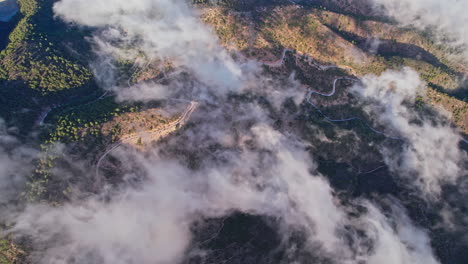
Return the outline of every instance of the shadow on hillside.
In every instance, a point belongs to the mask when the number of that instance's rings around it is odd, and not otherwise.
[[[362,37],[350,32],[338,30],[338,29],[325,25],[336,34],[355,44],[360,49],[367,52],[371,52],[386,57],[392,57],[396,56],[406,58],[422,61],[428,63],[445,71],[451,74],[459,74],[440,61],[437,57],[417,45],[399,42],[394,40],[368,38]]]
[[[20,20],[21,16],[18,12],[12,19],[7,22],[4,22],[0,21],[0,51],[4,49],[5,49],[8,44],[9,40],[8,38],[10,34],[14,29]]]

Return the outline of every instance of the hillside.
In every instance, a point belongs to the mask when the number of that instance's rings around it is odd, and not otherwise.
[[[453,120],[464,132],[468,134],[466,116],[468,116],[466,92],[457,91],[459,81],[467,71],[467,66],[450,60],[441,48],[436,45],[417,31],[406,29],[400,29],[387,23],[355,18],[351,16],[324,10],[324,7],[314,8],[302,8],[297,5],[287,7],[263,7],[248,13],[237,13],[219,7],[206,9],[203,19],[213,26],[220,38],[222,43],[228,47],[240,50],[248,56],[263,61],[272,61],[280,57],[283,49],[291,49],[303,55],[312,57],[317,63],[325,65],[336,65],[340,67],[351,69],[353,74],[360,76],[371,73],[378,75],[388,69],[398,69],[404,65],[409,66],[418,71],[431,88],[430,95],[427,99],[429,103],[442,106],[448,111],[454,113]],[[440,103],[441,97],[445,98],[444,103]]]
[[[126,1],[100,0],[18,0],[19,12],[12,11],[13,1],[0,0],[0,19],[13,15],[8,22],[0,22],[0,67],[0,208],[0,264],[100,263],[105,264],[311,263],[390,264],[424,263],[429,264],[465,263],[468,258],[466,205],[468,180],[468,66],[462,58],[463,48],[442,43],[436,30],[408,27],[387,13],[380,0],[145,0]]]

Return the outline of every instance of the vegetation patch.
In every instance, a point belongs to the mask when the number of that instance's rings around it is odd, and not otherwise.
[[[25,253],[21,250],[13,243],[8,239],[2,238],[0,238],[0,264],[20,264],[21,262],[22,256]]]
[[[23,82],[30,88],[38,91],[44,95],[60,91],[83,87],[90,84],[92,77],[90,70],[72,58],[66,55],[63,48],[57,43],[61,43],[54,34],[53,30],[57,28],[58,21],[54,21],[52,15],[48,15],[51,11],[53,1],[49,0],[19,0],[20,10],[22,17],[18,24],[9,36],[9,42],[6,48],[0,52],[0,80],[17,81]],[[67,34],[64,34],[62,41],[67,40]],[[70,30],[63,29],[66,33]]]
[[[463,132],[468,133],[467,107],[466,98],[463,94],[456,94],[455,89],[459,87],[460,72],[465,72],[467,67],[455,61],[449,59],[445,49],[437,45],[423,32],[407,29],[401,29],[390,23],[353,15],[336,13],[327,10],[322,6],[313,6],[313,8],[301,8],[297,6],[277,6],[254,9],[253,14],[238,13],[222,8],[210,8],[205,17],[205,22],[211,24],[219,35],[222,44],[228,46],[234,44],[248,56],[256,57],[259,61],[273,61],[278,58],[284,48],[293,50],[295,54],[309,56],[321,65],[336,65],[347,69],[351,69],[354,74],[360,76],[371,74],[379,75],[386,70],[391,69],[397,70],[404,66],[408,66],[416,70],[427,83],[429,87],[428,103],[439,105],[453,114],[453,121]],[[378,49],[374,51],[370,48],[372,37],[384,37],[379,45],[383,43],[380,53]],[[305,74],[296,71],[296,76],[300,77]],[[242,25],[234,27],[233,24]]]

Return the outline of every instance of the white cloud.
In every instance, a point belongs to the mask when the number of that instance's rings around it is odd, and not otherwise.
[[[114,87],[113,90],[117,91],[117,101],[132,101],[147,102],[153,100],[159,100],[168,98],[170,93],[177,89],[177,87],[173,86],[172,87],[166,86],[156,83],[148,82],[140,83],[136,84],[131,87],[127,88],[118,87]]]
[[[399,205],[397,201],[392,201],[391,210],[391,219],[384,216],[381,211],[371,204],[367,204],[368,212],[366,216],[368,221],[368,228],[373,231],[369,232],[374,240],[374,249],[371,253],[368,259],[368,263],[374,264],[390,264],[394,263],[407,264],[436,264],[440,262],[435,258],[430,245],[430,241],[428,235],[422,230],[414,226],[406,214],[405,210]]]
[[[466,11],[468,8],[468,2],[463,0],[377,0],[373,0],[377,8],[383,7],[386,13],[401,23],[405,26],[414,26],[421,29],[431,28],[435,30],[438,40],[444,43],[449,43],[455,47],[463,46],[465,59],[468,59],[468,28],[464,25],[468,24],[468,15]]]
[[[87,0],[61,0],[54,5],[54,10],[56,14],[65,20],[86,26],[102,28],[95,38],[95,42],[99,52],[130,59],[135,59],[139,52],[143,52],[148,59],[170,60],[177,67],[183,67],[195,75],[199,81],[217,88],[211,91],[222,94],[228,91],[236,91],[242,88],[242,66],[237,64],[226,51],[219,46],[216,36],[198,18],[196,13],[182,0],[140,0],[136,1],[114,0],[103,0],[99,1]]]
[[[24,233],[32,237],[37,250],[30,256],[34,263],[68,263],[74,261],[92,263],[180,263],[192,242],[191,224],[206,218],[229,216],[234,211],[263,216],[269,216],[279,220],[278,233],[287,239],[291,230],[302,230],[307,236],[306,246],[314,253],[341,263],[358,263],[362,259],[374,264],[412,263],[436,263],[424,232],[414,226],[401,209],[394,218],[387,218],[369,202],[362,203],[369,211],[360,217],[348,218],[347,209],[340,206],[329,184],[322,176],[315,172],[315,166],[300,141],[285,136],[264,123],[259,123],[244,132],[235,151],[229,148],[219,151],[215,156],[225,161],[205,161],[201,169],[191,170],[178,161],[161,157],[156,149],[143,155],[127,149],[115,154],[126,163],[124,167],[136,166],[147,176],[126,175],[130,179],[137,180],[137,185],[124,185],[104,197],[92,197],[83,201],[52,207],[44,205],[30,205],[17,219],[12,233]],[[365,237],[357,236],[350,245],[345,238],[345,233],[354,228],[364,227]],[[370,238],[373,250],[360,248],[363,243],[369,243]],[[396,229],[388,221],[396,221]],[[169,142],[163,148],[168,148],[173,143]],[[390,262],[395,259],[402,262]]]
[[[113,154],[122,161],[123,179],[128,180],[117,187],[108,187],[109,191],[78,201],[69,202],[59,206],[31,205],[17,216],[15,225],[10,231],[16,234],[24,234],[33,238],[35,250],[31,255],[32,262],[49,264],[70,263],[179,263],[192,243],[191,224],[207,217],[225,217],[236,211],[262,216],[272,216],[280,222],[279,233],[288,239],[291,230],[305,231],[307,247],[317,254],[341,263],[358,263],[362,260],[377,264],[410,263],[436,263],[425,233],[411,223],[402,209],[394,218],[384,216],[380,209],[368,202],[362,202],[369,212],[358,217],[349,217],[350,208],[343,207],[327,180],[316,171],[316,166],[305,149],[306,144],[293,136],[273,129],[268,107],[259,104],[254,100],[227,100],[216,96],[249,89],[265,96],[276,111],[287,96],[298,102],[302,101],[304,92],[291,79],[285,86],[258,75],[256,63],[238,64],[219,46],[213,33],[199,21],[194,11],[183,0],[141,0],[135,1],[113,0],[60,0],[54,7],[55,12],[65,20],[100,29],[94,40],[103,64],[95,68],[101,82],[107,89],[119,89],[119,100],[145,100],[165,98],[170,94],[189,91],[196,98],[211,98],[209,103],[201,104],[190,129],[180,131],[180,135],[168,138],[165,142],[143,154],[130,149],[123,149]],[[401,105],[404,100],[414,100],[416,95],[413,89],[421,83],[412,72],[407,71],[399,74],[400,81],[392,77],[394,73],[365,79],[363,84],[376,88],[359,92],[364,98],[376,100],[382,123],[410,139],[415,129],[406,119],[413,115]],[[122,89],[115,87],[117,80],[111,61],[117,57],[135,58],[139,50],[152,59],[168,60],[193,74],[194,79],[187,88],[184,82],[173,81],[167,86],[148,83]],[[417,161],[420,155],[433,159],[417,141],[409,141],[407,155]],[[369,240],[357,235],[351,243],[345,238],[354,228],[369,227],[363,231],[373,245],[365,250],[362,245]],[[189,169],[182,156],[195,153],[201,156],[197,169]],[[433,143],[441,140],[443,147],[446,142],[438,136],[432,137],[433,126],[429,126],[423,133]],[[405,88],[394,95],[384,90],[391,81]],[[369,111],[375,111],[374,106],[368,105]],[[181,152],[185,155],[167,154]],[[83,171],[94,171],[84,167]]]
[[[32,167],[32,163],[34,156],[38,153],[34,149],[24,146],[18,140],[15,136],[11,136],[6,125],[2,119],[0,119],[0,205],[3,205],[13,199],[17,199],[20,191],[24,188],[24,184],[28,173],[31,173]]]
[[[402,71],[386,71],[381,76],[367,75],[362,80],[362,85],[356,85],[353,89],[354,93],[363,99],[362,103],[364,108],[376,121],[387,129],[387,133],[401,138],[404,142],[402,151],[386,148],[382,148],[385,160],[392,170],[406,177],[429,196],[440,194],[442,184],[454,184],[458,178],[466,173],[463,163],[466,159],[466,154],[458,148],[458,144],[462,139],[458,131],[443,120],[447,118],[440,113],[432,117],[420,117],[416,112],[414,104],[418,95],[424,96],[426,87],[424,83],[416,72],[405,67]]]

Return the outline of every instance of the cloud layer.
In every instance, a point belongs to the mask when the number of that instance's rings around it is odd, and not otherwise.
[[[459,0],[447,0],[443,1],[437,0],[373,0],[377,9],[384,9],[384,12],[393,17],[405,26],[413,26],[422,29],[431,29],[435,31],[437,40],[445,44],[449,43],[453,47],[461,49],[465,59],[468,59],[468,28],[464,25],[468,24],[468,14],[464,11],[468,9],[468,2]]]
[[[305,94],[294,80],[276,81],[261,75],[256,63],[239,57],[237,62],[219,45],[216,37],[198,18],[196,12],[183,0],[139,0],[135,1],[113,0],[61,0],[54,5],[54,12],[64,20],[97,29],[93,40],[98,56],[94,73],[105,88],[116,91],[119,100],[144,101],[166,98],[198,100],[201,104],[193,115],[189,128],[180,130],[143,154],[129,148],[123,148],[113,154],[122,164],[122,184],[108,185],[102,193],[61,205],[33,204],[15,216],[11,233],[31,238],[35,246],[30,259],[35,263],[101,263],[105,264],[134,263],[180,263],[193,245],[191,228],[194,223],[210,217],[228,217],[235,211],[278,219],[277,231],[286,242],[294,230],[306,235],[305,248],[332,263],[367,263],[371,264],[418,263],[438,263],[431,249],[428,234],[412,223],[399,203],[390,199],[385,212],[376,202],[365,199],[351,199],[346,203],[340,200],[324,176],[318,172],[305,143],[292,133],[273,128],[284,101],[291,98],[299,106]],[[414,101],[422,83],[412,70],[388,72],[379,77],[371,76],[364,78],[362,87],[355,87],[356,94],[370,104],[364,105],[369,113],[378,113],[378,122],[405,139],[403,159],[388,155],[387,163],[396,171],[409,175],[414,172],[419,175],[421,189],[437,194],[441,182],[453,182],[459,175],[460,152],[450,152],[460,138],[451,128],[430,123],[414,124],[411,120],[417,117],[404,103]],[[120,58],[135,60],[143,56],[147,60],[172,61],[176,69],[188,72],[187,79],[169,77],[167,86],[149,82],[124,88],[116,87],[118,77],[113,65]],[[451,175],[446,175],[442,161],[448,162]],[[429,152],[435,145],[441,153]],[[82,171],[95,171],[85,167]]]
[[[198,19],[197,15],[184,0],[141,0],[137,1],[111,0],[94,1],[90,0],[66,0],[57,2],[54,6],[55,14],[67,21],[90,27],[98,27],[103,30],[94,39],[98,52],[113,56],[119,59],[134,59],[143,53],[148,61],[158,59],[163,61],[168,60],[177,67],[183,67],[195,75],[197,79],[206,85],[217,87],[216,93],[224,93],[230,90],[236,91],[241,88],[240,82],[242,78],[241,65],[237,64],[225,50],[220,47],[214,34]]]
[[[381,76],[367,75],[362,80],[362,85],[358,85],[353,88],[354,93],[360,97],[365,111],[375,118],[377,123],[384,126],[387,130],[387,134],[399,137],[403,140],[402,152],[385,148],[381,150],[389,167],[399,174],[404,176],[419,187],[428,196],[439,195],[442,184],[454,184],[458,178],[466,175],[465,163],[467,156],[458,146],[462,139],[459,132],[447,122],[447,117],[435,111],[429,115],[419,115],[416,109],[416,100],[418,96],[425,96],[426,86],[415,71],[409,68],[405,68],[400,71],[386,71]]]
[[[32,161],[37,153],[34,149],[23,145],[16,137],[12,136],[4,121],[0,117],[0,206],[2,206],[16,198],[19,193],[24,187],[26,177],[32,168]]]
[[[205,160],[200,170],[191,170],[178,161],[160,156],[157,151],[145,156],[126,150],[116,156],[123,160],[129,160],[142,170],[144,176],[126,175],[127,178],[138,177],[142,183],[132,187],[124,185],[107,198],[92,197],[87,200],[56,207],[41,205],[30,206],[20,215],[12,232],[16,234],[24,233],[33,238],[36,245],[41,245],[32,257],[35,263],[174,263],[181,262],[190,246],[192,237],[190,228],[192,224],[205,218],[229,216],[233,211],[273,217],[280,220],[279,234],[286,240],[293,230],[301,230],[307,238],[305,247],[310,249],[313,254],[337,263],[358,263],[364,261],[377,264],[404,263],[438,263],[434,257],[425,233],[413,225],[402,208],[393,200],[391,216],[385,216],[378,207],[368,201],[355,201],[368,211],[352,218],[346,215],[355,209],[340,206],[330,186],[323,177],[314,171],[314,166],[300,141],[286,137],[266,124],[258,123],[242,133],[236,149],[220,149],[213,160]],[[162,147],[169,148],[170,142]]]

